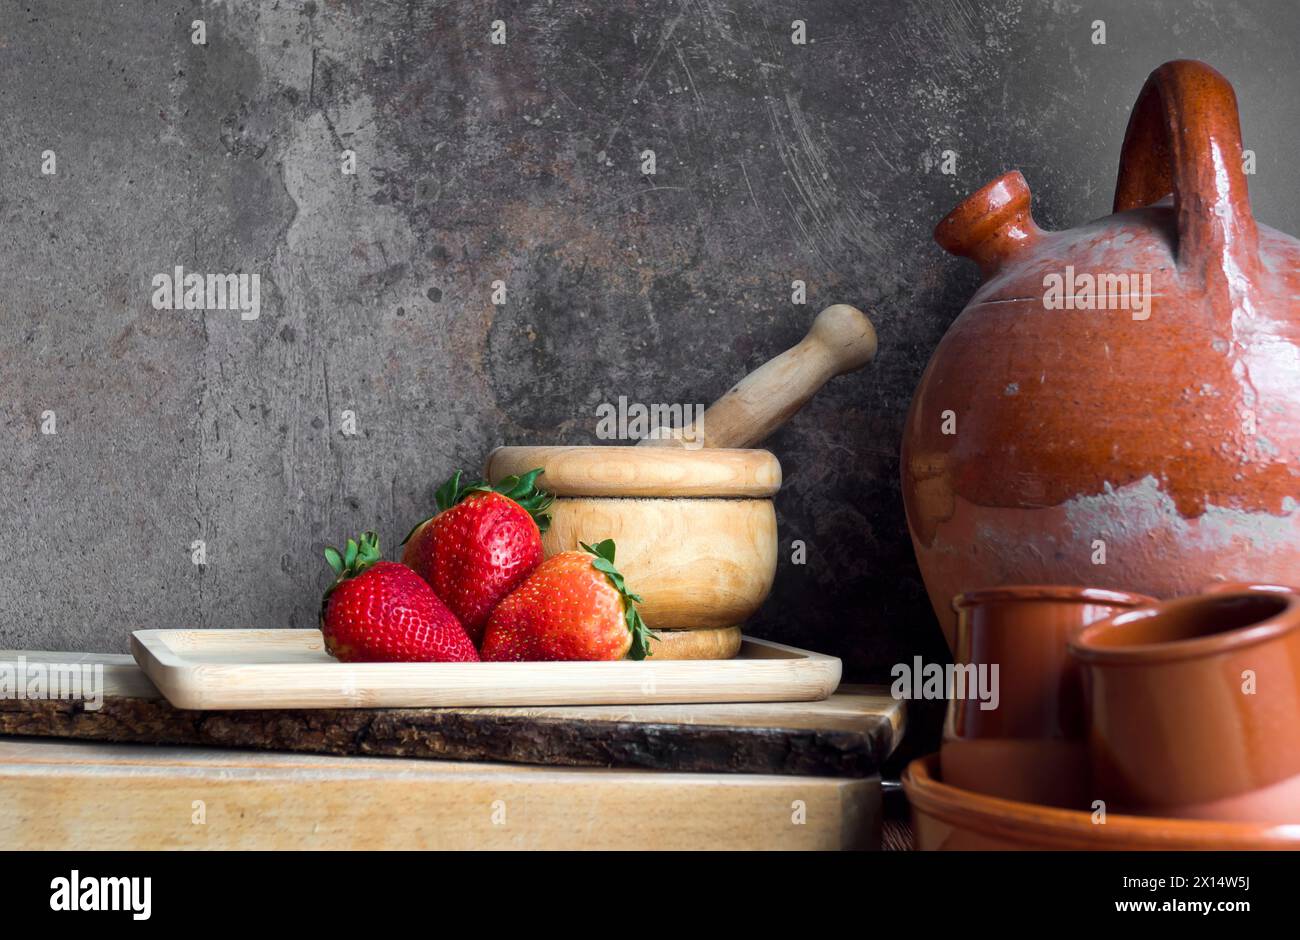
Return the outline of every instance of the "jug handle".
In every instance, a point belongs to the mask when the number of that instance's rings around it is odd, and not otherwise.
[[[1258,232],[1250,207],[1248,189],[1242,165],[1242,144],[1235,93],[1226,78],[1208,65],[1190,59],[1164,63],[1149,76],[1134,105],[1122,147],[1114,204],[1115,213],[1150,205],[1173,192],[1178,232],[1177,256],[1179,269],[1201,277],[1209,288],[1214,284],[1227,291],[1235,309],[1249,289],[1257,266]]]

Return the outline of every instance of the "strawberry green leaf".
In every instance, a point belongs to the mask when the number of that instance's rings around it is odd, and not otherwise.
[[[627,655],[628,659],[639,661],[653,655],[649,648],[649,641],[659,639],[643,620],[635,605],[643,601],[641,596],[628,590],[624,578],[614,565],[616,545],[613,539],[606,539],[593,546],[583,542],[579,543],[582,549],[593,555],[592,567],[604,574],[623,599],[625,611],[625,621],[633,639]]]
[[[461,488],[462,471],[458,470],[435,492],[435,504],[440,512],[449,509],[461,500],[467,494]]]
[[[581,547],[592,554],[605,561],[612,567],[615,560],[615,555],[616,547],[613,539],[606,539],[593,546],[580,542]]]
[[[418,522],[407,534],[401,541],[399,545],[406,545],[415,534],[419,530],[434,517],[428,517]]]
[[[555,500],[553,495],[536,487],[536,480],[544,472],[540,467],[520,476],[512,475],[501,479],[495,486],[481,480],[462,483],[463,472],[458,470],[435,492],[435,503],[439,513],[447,511],[472,494],[477,493],[495,492],[516,502],[530,514],[543,534],[548,530],[551,518],[547,511]],[[434,517],[430,517],[418,522],[401,542],[404,546],[422,526]]]
[[[362,534],[358,550],[358,555],[354,566],[369,567],[381,559],[378,535],[372,531],[368,531]]]
[[[357,541],[349,538],[342,553],[337,549],[331,546],[324,548],[325,557],[336,576],[334,582],[326,589],[322,597],[319,616],[323,627],[329,598],[335,588],[348,579],[358,576],[381,559],[378,535],[372,531],[365,531]]]
[[[343,553],[333,547],[325,547],[324,552],[325,558],[336,575],[336,580],[329,590],[343,581],[361,574],[381,558],[378,535],[372,531],[366,531],[359,540],[347,539]]]
[[[508,476],[497,485],[497,491],[508,497],[517,501],[528,498],[536,491],[536,480],[543,472],[542,468],[537,468],[521,476]]]
[[[626,620],[632,636],[632,643],[628,653],[628,659],[636,661],[642,660],[653,655],[649,648],[649,640],[659,641],[658,635],[647,626],[639,613],[630,602],[627,606]]]
[[[536,468],[520,476],[511,475],[504,478],[491,488],[486,483],[478,484],[476,488],[481,490],[494,491],[515,501],[531,515],[538,526],[540,531],[544,533],[549,529],[551,518],[547,511],[554,502],[553,495],[537,487],[536,481],[544,472],[542,468]]]

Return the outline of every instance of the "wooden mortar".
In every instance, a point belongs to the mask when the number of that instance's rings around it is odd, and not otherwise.
[[[739,626],[755,613],[769,594],[775,575],[778,549],[776,517],[772,499],[782,483],[781,465],[769,451],[751,448],[788,419],[831,377],[863,367],[877,350],[875,332],[865,314],[844,304],[824,309],[802,341],[744,378],[705,412],[700,426],[686,429],[686,445],[680,428],[661,439],[640,442],[660,446],[511,446],[496,448],[489,457],[485,475],[493,482],[540,467],[545,471],[539,485],[556,496],[543,545],[547,556],[610,538],[616,540],[618,565],[632,590],[644,597],[639,609],[650,628],[662,631],[696,631],[699,637],[669,636],[651,651],[666,658],[727,658],[739,647]]]

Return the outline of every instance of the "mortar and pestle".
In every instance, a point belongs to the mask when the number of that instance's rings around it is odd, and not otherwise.
[[[493,482],[540,467],[544,470],[540,485],[556,496],[543,542],[546,557],[611,537],[617,544],[617,563],[631,589],[641,595],[640,614],[661,639],[650,646],[657,659],[718,659],[734,657],[741,645],[741,626],[765,601],[775,577],[778,546],[773,498],[782,481],[781,465],[771,452],[753,448],[797,412],[831,378],[863,367],[876,355],[877,339],[869,318],[852,306],[836,304],[820,312],[803,340],[742,379],[707,410],[697,424],[643,440],[636,446],[503,446],[490,453],[485,474]]]

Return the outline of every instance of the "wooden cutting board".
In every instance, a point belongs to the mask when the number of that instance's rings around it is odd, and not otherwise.
[[[241,850],[398,849],[693,850],[832,850],[878,848],[881,816],[880,780],[815,777],[529,767],[497,764],[259,753],[225,750],[0,739],[0,840],[8,850],[115,850],[202,849]]]
[[[446,761],[500,761],[541,765],[638,768],[657,771],[855,777],[873,776],[902,740],[908,722],[904,705],[881,686],[842,685],[827,699],[814,702],[775,703],[479,707],[388,709],[288,709],[196,711],[173,708],[131,657],[120,654],[0,650],[0,670],[14,676],[37,670],[47,675],[73,665],[95,671],[94,694],[84,698],[0,697],[0,734],[103,742],[233,748],[356,756],[402,757]]]
[[[827,698],[839,684],[842,665],[837,658],[751,638],[744,638],[739,652],[732,660],[509,663],[339,663],[326,653],[320,630],[271,629],[267,630],[143,630],[132,634],[132,655],[174,707],[190,709],[329,708],[639,704],[725,702],[817,701]]]

